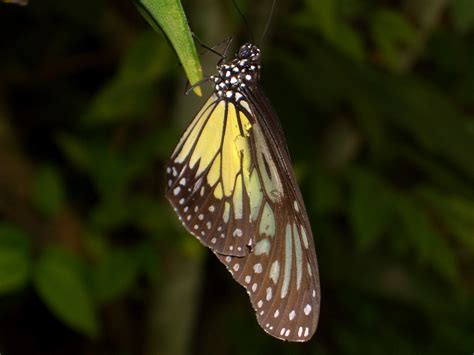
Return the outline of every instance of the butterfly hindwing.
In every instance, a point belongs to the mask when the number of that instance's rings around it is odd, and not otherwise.
[[[250,146],[253,171],[259,179],[252,184],[246,185],[245,193],[251,195],[256,193],[246,189],[255,189],[262,194],[255,219],[251,219],[254,226],[252,252],[243,257],[236,257],[215,253],[227,267],[237,281],[246,288],[257,316],[258,322],[266,332],[278,338],[293,341],[307,341],[314,333],[318,322],[320,297],[319,284],[319,276],[314,249],[311,230],[301,196],[292,172],[285,169],[290,163],[286,147],[276,147],[271,145],[275,142],[269,135],[266,129],[258,123],[264,119],[243,100],[240,104],[246,108],[242,112],[257,118],[250,132]],[[283,143],[285,138],[277,136]],[[282,132],[272,131],[277,135]]]

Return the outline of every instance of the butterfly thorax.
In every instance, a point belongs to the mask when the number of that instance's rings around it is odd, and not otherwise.
[[[211,80],[214,84],[214,93],[220,98],[224,98],[228,100],[233,100],[238,102],[242,97],[246,86],[251,85],[256,83],[258,79],[260,70],[260,49],[256,46],[252,44],[244,44],[238,51],[234,60],[230,64],[222,63],[217,66],[218,71],[217,75],[211,76]]]

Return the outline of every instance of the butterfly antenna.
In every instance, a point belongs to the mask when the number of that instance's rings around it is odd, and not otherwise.
[[[243,14],[235,0],[232,0],[233,3],[239,15],[244,23],[247,30],[250,36],[252,43],[255,43],[255,39],[253,35],[247,20]]]
[[[269,17],[266,24],[262,35],[260,41],[260,43],[264,41],[263,40],[268,31],[271,21],[273,17],[275,7],[276,3],[276,0],[273,0],[271,8]]]

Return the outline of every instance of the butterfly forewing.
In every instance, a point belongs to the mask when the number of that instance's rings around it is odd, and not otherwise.
[[[174,152],[167,169],[168,188],[166,194],[187,230],[207,246],[216,252],[240,256],[248,254],[253,233],[247,217],[250,212],[250,202],[248,196],[243,194],[244,176],[242,162],[249,153],[248,138],[249,123],[241,120],[237,115],[234,105],[225,101],[211,98],[187,129]]]
[[[320,297],[318,268],[311,229],[300,191],[296,183],[282,130],[276,117],[257,83],[259,72],[259,51],[254,45],[243,45],[239,51],[238,57],[229,65],[219,64],[219,75],[211,78],[215,85],[214,93],[185,131],[173,153],[167,168],[167,196],[186,229],[212,250],[237,281],[246,288],[260,324],[265,331],[280,339],[292,341],[308,341],[315,332],[319,315]]]

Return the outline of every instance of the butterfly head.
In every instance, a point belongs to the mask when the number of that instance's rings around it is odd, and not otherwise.
[[[255,85],[259,78],[260,64],[260,49],[255,45],[247,43],[241,46],[232,62],[228,64],[222,63],[218,65],[218,74],[210,77],[214,84],[214,92],[219,97],[238,101],[242,96],[246,86],[249,85]]]
[[[236,55],[236,58],[240,60],[245,60],[257,65],[260,64],[260,50],[256,45],[249,43],[245,43],[247,44],[242,45],[238,51]]]

